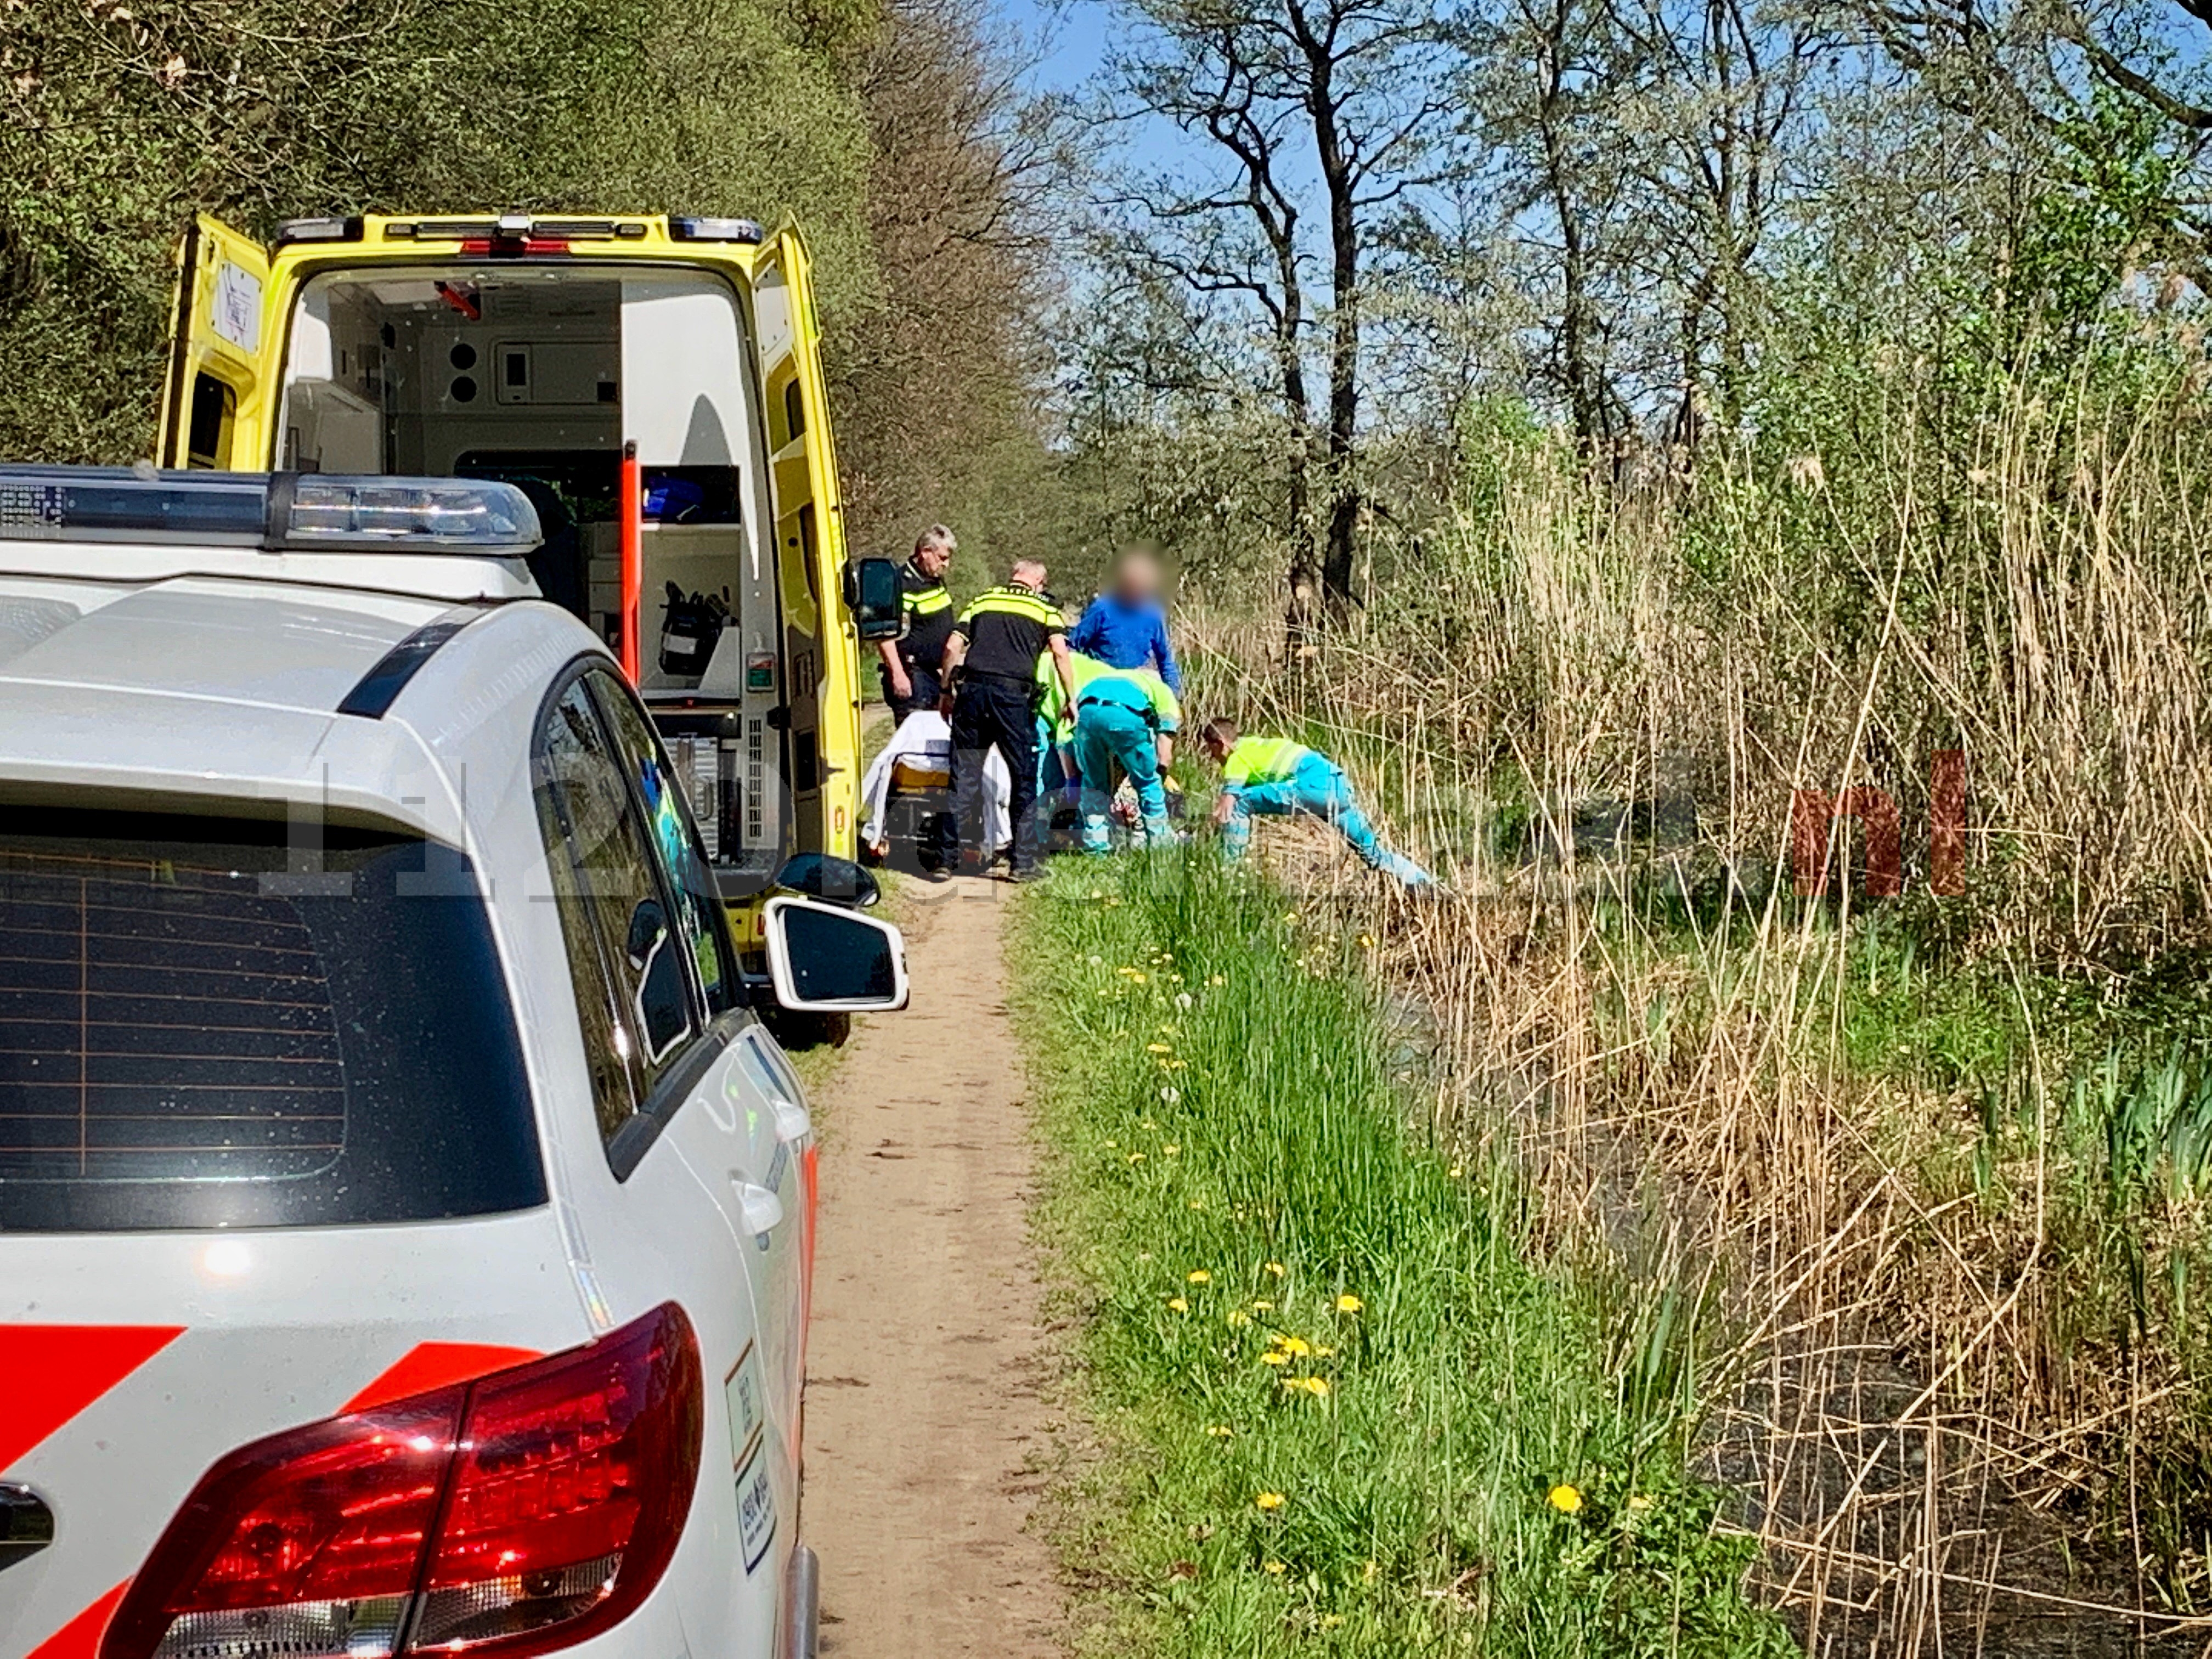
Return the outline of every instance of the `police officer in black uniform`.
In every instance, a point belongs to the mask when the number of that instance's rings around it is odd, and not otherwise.
[[[1048,649],[1070,707],[1075,700],[1072,663],[1060,610],[1045,592],[1046,568],[1040,562],[1023,561],[1014,565],[1009,584],[986,591],[959,614],[944,654],[945,708],[950,718],[954,757],[954,813],[941,822],[945,863],[951,864],[959,842],[965,842],[969,872],[980,874],[988,866],[991,849],[984,844],[983,773],[989,750],[997,747],[1010,774],[1010,817],[1012,827],[1012,875],[1018,881],[1035,874],[1038,855],[1034,817],[1038,759],[1036,723],[1039,659]]]
[[[941,693],[940,665],[955,621],[954,603],[944,582],[957,546],[951,530],[941,524],[932,526],[917,540],[912,558],[901,568],[902,596],[906,629],[900,640],[878,641],[883,694],[896,723],[917,708],[937,707]]]

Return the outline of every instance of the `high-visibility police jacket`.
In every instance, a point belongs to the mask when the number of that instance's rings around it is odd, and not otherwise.
[[[1010,585],[987,589],[961,612],[951,630],[969,641],[961,672],[965,675],[1030,683],[1039,657],[1053,636],[1064,636],[1066,628],[1058,610],[1048,597],[1025,587]]]
[[[925,574],[910,560],[901,568],[902,606],[907,629],[898,644],[899,655],[910,668],[917,665],[933,672],[939,667],[956,621],[951,597],[941,579]]]

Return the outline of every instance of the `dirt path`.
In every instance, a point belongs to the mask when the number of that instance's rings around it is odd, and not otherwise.
[[[1044,1486],[1053,1429],[1038,1391],[1045,1364],[1026,1210],[1033,1170],[1020,1058],[1006,1012],[1000,943],[1006,889],[963,879],[939,889],[913,884],[907,931],[914,989],[910,1010],[865,1024],[839,1068],[828,1107],[808,1399],[805,1534],[823,1562],[823,1659],[1018,1659],[1058,1655],[1062,1606],[1048,1545],[1024,1527]]]

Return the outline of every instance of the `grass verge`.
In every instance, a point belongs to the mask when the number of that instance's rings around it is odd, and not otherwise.
[[[1083,1389],[1106,1450],[1075,1500],[1070,1548],[1090,1597],[1087,1640],[1121,1656],[1393,1653],[1754,1655],[1792,1651],[1781,1626],[1742,1595],[1749,1547],[1714,1525],[1718,1497],[1684,1475],[1696,1418],[1698,1322],[1684,1298],[1541,1259],[1528,1199],[1506,1161],[1455,1166],[1407,1133],[1416,1079],[1352,941],[1308,927],[1281,893],[1197,855],[1064,865],[1028,899],[1009,948],[1048,1158],[1043,1225],[1082,1311]]]

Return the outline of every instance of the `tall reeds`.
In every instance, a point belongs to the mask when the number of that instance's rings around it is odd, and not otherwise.
[[[1874,413],[1879,453],[1705,466],[1694,481],[1625,497],[1544,443],[1492,459],[1480,503],[1379,580],[1366,608],[1291,655],[1273,618],[1231,597],[1190,617],[1201,705],[1306,735],[1347,762],[1400,837],[1457,874],[1457,898],[1423,908],[1376,892],[1316,839],[1277,838],[1351,905],[1387,908],[1386,969],[1426,1008],[1449,1073],[1431,1129],[1459,1139],[1509,1138],[1537,1185],[1558,1272],[1601,1256],[1632,1331],[1668,1307],[1709,1407],[1708,1467],[1741,1494],[1732,1522],[1764,1541],[1762,1578],[1815,1651],[1900,1654],[2065,1642],[2203,1645],[2212,1628],[2212,1358],[2205,1337],[2204,1176],[2212,1034],[2192,990],[2212,936],[2212,589],[2203,563],[2212,489],[2203,418],[2182,386],[2150,398],[2000,398],[1975,426],[1972,452],[1936,454],[1914,409]],[[1840,821],[1809,869],[1790,868],[1792,800],[1864,786],[1894,802],[1903,831],[1903,893],[1876,897],[1861,830]],[[1929,757],[1966,755],[1966,894],[1929,890]],[[1624,1377],[1651,1369],[1624,1337]]]

